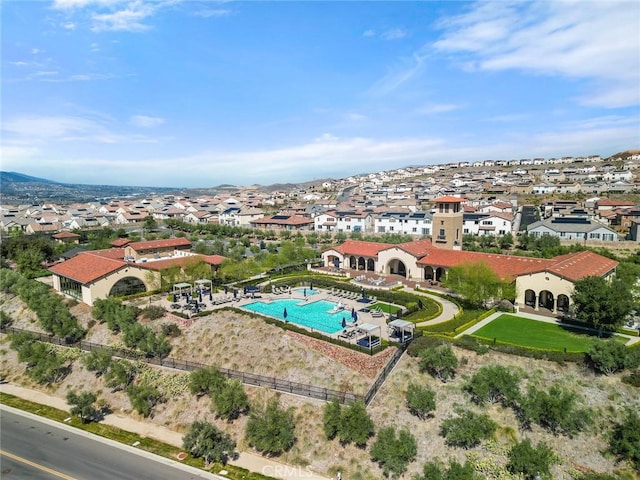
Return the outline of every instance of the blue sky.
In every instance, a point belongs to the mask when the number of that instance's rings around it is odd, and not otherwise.
[[[418,165],[470,160],[611,154],[640,146],[640,4],[634,1],[526,2],[224,2],[168,0],[87,0],[13,1],[2,3],[1,168],[65,182],[99,184],[204,187],[227,183],[241,185],[304,181]]]

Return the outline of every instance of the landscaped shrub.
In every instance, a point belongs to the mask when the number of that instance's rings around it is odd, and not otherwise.
[[[519,400],[520,394],[519,388],[520,376],[506,367],[499,365],[490,365],[480,368],[462,388],[469,393],[475,403],[482,404],[486,402],[493,404],[499,402],[504,406],[508,406],[513,404]]]
[[[636,470],[640,471],[640,417],[637,412],[629,408],[624,413],[620,421],[614,423],[609,438],[609,450],[620,460],[625,460],[630,462]]]
[[[249,410],[249,403],[248,398],[244,390],[242,383],[237,380],[227,380],[220,389],[212,391],[212,405],[214,410],[218,416],[230,422]]]
[[[162,327],[161,328],[162,334],[168,337],[174,338],[179,337],[182,333],[182,332],[176,323],[165,323],[160,326]]]
[[[153,407],[162,400],[162,395],[155,387],[148,385],[137,385],[133,384],[126,388],[126,392],[133,408],[144,417],[148,417],[151,415]]]
[[[342,410],[338,433],[341,443],[346,444],[353,442],[359,447],[364,448],[368,440],[374,433],[374,424],[366,410],[364,402],[358,400]]]
[[[631,373],[624,376],[623,376],[622,380],[623,382],[635,387],[640,387],[640,370],[635,370],[637,371],[631,372]]]
[[[442,338],[428,335],[422,335],[412,341],[407,349],[407,354],[412,357],[418,357],[421,351],[427,349],[434,348],[443,345],[444,342]]]
[[[214,366],[210,366],[190,372],[189,377],[189,389],[193,395],[201,396],[205,394],[211,394],[216,391],[220,390],[226,381],[226,377],[220,372],[218,368]]]
[[[77,393],[73,390],[68,392],[66,397],[67,403],[71,406],[70,411],[70,415],[76,415],[80,418],[82,423],[87,423],[97,415],[97,409],[93,406],[97,400],[97,395],[93,392],[88,392],[88,391]]]
[[[108,370],[104,375],[105,385],[114,390],[125,390],[135,379],[137,371],[135,366],[128,361],[123,360],[112,361]]]
[[[411,383],[408,387],[406,394],[407,407],[412,414],[423,420],[427,418],[436,408],[435,394],[434,390]]]
[[[141,314],[149,320],[154,320],[163,317],[167,311],[163,307],[156,305],[150,305],[141,310]]]
[[[458,447],[468,449],[477,446],[483,441],[491,437],[495,432],[498,426],[488,415],[475,413],[469,410],[461,411],[459,417],[451,418],[443,421],[441,427],[440,432],[441,436],[445,437],[445,443],[450,446]]]
[[[425,349],[421,351],[419,367],[422,372],[427,372],[443,382],[445,382],[454,377],[459,364],[458,360],[450,346],[443,345],[439,347],[431,349]]]
[[[95,372],[97,377],[98,376],[104,375],[108,370],[112,362],[112,356],[110,351],[102,349],[95,349],[84,356],[82,360],[87,370]]]
[[[623,344],[614,340],[596,342],[588,352],[588,356],[590,364],[595,371],[608,375],[615,373],[617,371],[637,367],[640,359],[636,352],[628,348]]]
[[[482,480],[485,478],[476,473],[472,464],[467,462],[463,465],[454,460],[449,460],[448,466],[442,464],[438,461],[424,464],[422,475],[417,475],[413,477],[413,480]]]
[[[592,421],[592,413],[589,409],[577,407],[579,398],[577,394],[557,385],[552,385],[548,392],[530,387],[526,397],[522,402],[522,417],[525,421],[532,421],[555,434],[563,434],[572,436],[585,429]]]
[[[60,355],[47,344],[37,341],[35,335],[25,332],[11,335],[11,348],[17,351],[19,361],[27,364],[26,371],[28,376],[38,383],[45,384],[50,384],[59,382],[69,373],[70,369],[66,364],[66,359]]]
[[[406,471],[408,464],[414,460],[417,454],[417,443],[414,436],[405,428],[401,429],[396,436],[396,429],[392,426],[381,428],[378,434],[376,440],[371,449],[371,459],[379,464],[382,469],[385,476],[391,476],[396,477],[401,475]]]
[[[549,475],[551,465],[558,463],[557,457],[551,449],[545,444],[541,442],[535,448],[529,439],[525,439],[512,447],[508,454],[508,461],[507,468],[511,473],[518,474],[523,474],[527,480],[533,480],[539,474],[544,476]]]
[[[202,421],[196,421],[191,425],[189,430],[183,438],[183,448],[196,458],[200,457],[204,459],[205,463],[218,462],[226,464],[230,455],[234,452],[236,446],[236,442],[232,440],[229,434],[223,432],[213,425]]]
[[[340,403],[336,400],[334,400],[325,404],[323,414],[323,428],[325,435],[328,440],[333,440],[339,432],[341,421],[342,409]]]
[[[289,450],[295,442],[295,425],[292,407],[286,410],[280,407],[277,397],[273,397],[268,402],[264,409],[254,407],[247,423],[246,432],[246,437],[249,444],[258,450],[268,455],[278,455],[283,452]]]

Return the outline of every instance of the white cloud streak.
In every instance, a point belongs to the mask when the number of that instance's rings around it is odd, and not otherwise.
[[[149,116],[145,115],[135,115],[130,118],[129,123],[135,127],[146,128],[156,127],[165,123],[164,119],[160,117]]]
[[[576,99],[581,104],[613,108],[637,105],[640,101],[640,39],[637,31],[640,9],[635,2],[557,2],[483,2],[475,4],[469,11],[461,15],[440,20],[439,26],[444,32],[441,39],[428,46],[444,53],[466,55],[460,59],[469,69],[486,70],[518,70],[529,73],[577,79],[585,79],[591,82],[591,92]]]

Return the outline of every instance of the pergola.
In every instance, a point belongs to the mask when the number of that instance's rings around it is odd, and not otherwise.
[[[391,321],[388,325],[389,331],[389,337],[397,337],[402,344],[412,339],[414,334],[415,324],[411,322],[399,319]]]
[[[364,336],[368,340],[366,345],[370,349],[376,348],[380,345],[381,341],[381,326],[369,323],[365,323],[358,326],[358,332]],[[377,331],[377,336],[372,335]],[[357,343],[359,344],[362,340],[361,338]]]
[[[178,283],[173,285],[173,295],[177,294],[181,296],[182,296],[184,290],[187,290],[189,294],[193,294],[193,286],[189,283]]]
[[[201,291],[203,290],[205,286],[209,286],[209,291],[212,291],[212,280],[206,279],[199,279],[195,281],[196,289],[196,290]]]

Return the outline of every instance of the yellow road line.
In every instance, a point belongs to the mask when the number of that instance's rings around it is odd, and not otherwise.
[[[45,472],[63,479],[68,480],[78,480],[75,478],[44,466],[36,463],[24,458],[14,454],[7,452],[3,450],[0,450],[0,455],[2,455]]]

